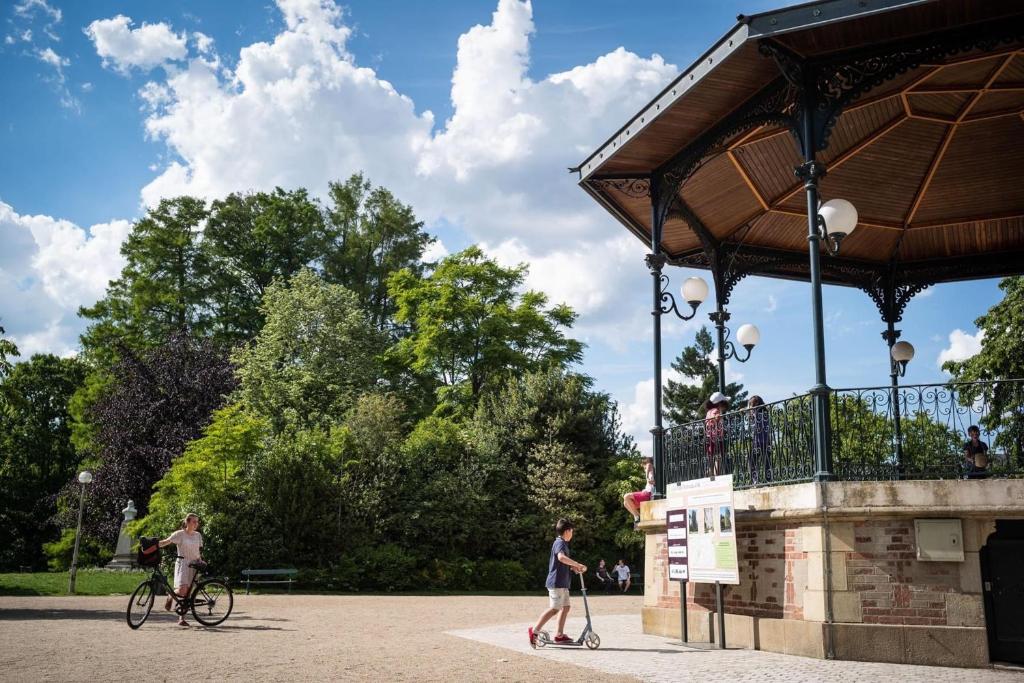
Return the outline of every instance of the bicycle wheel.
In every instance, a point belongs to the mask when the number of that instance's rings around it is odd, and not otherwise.
[[[194,617],[199,623],[205,626],[216,626],[223,622],[230,614],[233,606],[233,595],[231,589],[225,582],[218,579],[209,579],[198,584],[191,595],[191,610]]]
[[[153,607],[155,596],[154,587],[152,581],[146,580],[141,583],[132,594],[128,605],[126,617],[128,625],[133,629],[137,629],[146,621]]]

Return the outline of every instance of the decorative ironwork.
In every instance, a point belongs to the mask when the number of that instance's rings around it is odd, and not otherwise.
[[[673,313],[682,320],[687,321],[693,319],[701,302],[687,302],[691,307],[691,313],[687,315],[682,314],[672,293],[668,291],[670,280],[667,275],[662,274],[660,277],[661,288],[660,301],[660,305],[654,313],[656,314],[664,314]]]
[[[634,199],[639,199],[651,196],[651,184],[649,178],[610,178],[608,179],[595,179],[591,181],[595,186],[604,190],[614,190]]]
[[[659,273],[661,272],[665,264],[669,262],[668,256],[663,253],[650,253],[650,254],[645,255],[644,261],[650,271]]]
[[[1024,379],[987,382],[877,387],[835,390],[829,398],[835,475],[842,480],[946,479],[993,477],[1024,477]],[[811,397],[810,393],[763,405],[728,412],[721,416],[697,420],[665,429],[662,440],[669,483],[674,483],[721,473],[732,473],[736,489],[811,481],[814,475]],[[987,446],[985,467],[966,460],[967,427],[979,426],[981,440]],[[897,443],[893,416],[902,415],[902,432]],[[902,447],[903,470],[897,466],[896,446]]]
[[[818,59],[804,59],[772,39],[763,40],[758,47],[761,53],[773,59],[788,83],[801,92],[812,89],[811,98],[817,104],[812,112],[797,107],[794,118],[798,124],[806,116],[812,116],[816,147],[819,151],[827,148],[831,133],[839,116],[846,107],[861,96],[897,77],[928,62],[939,61],[949,56],[974,50],[994,51],[999,45],[1024,42],[1024,29],[1018,16],[980,26],[970,26],[939,34],[928,34],[916,39],[905,39],[856,53]]]

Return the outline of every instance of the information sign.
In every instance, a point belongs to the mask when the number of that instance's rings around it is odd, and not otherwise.
[[[667,540],[669,567],[669,580],[688,581],[687,526],[687,517],[685,508],[674,509],[670,507],[667,512]]]
[[[673,563],[673,543],[673,532],[677,542],[682,539],[682,547],[677,551],[676,561],[683,560],[685,580],[702,583],[739,584],[732,475],[721,475],[712,479],[708,478],[693,480],[671,485],[667,491],[668,511],[669,577],[674,578],[672,569],[680,565]],[[683,510],[686,514],[685,523],[678,527],[681,522],[678,517]]]

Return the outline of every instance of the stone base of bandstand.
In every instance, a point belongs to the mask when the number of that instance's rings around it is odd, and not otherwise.
[[[836,659],[981,668],[990,665],[983,599],[979,552],[1000,519],[1024,519],[1024,481],[1003,480],[957,481],[847,482],[809,483],[753,489],[735,492],[736,530],[741,585],[724,587],[726,645],[820,658],[833,654]],[[664,499],[643,504],[641,529],[646,535],[645,593],[642,614],[644,633],[680,638],[680,583],[669,580]],[[963,535],[964,562],[918,561],[914,519],[961,519]],[[689,583],[687,594],[688,633],[690,642],[717,641],[714,585]],[[826,552],[831,562],[831,621],[828,616]]]

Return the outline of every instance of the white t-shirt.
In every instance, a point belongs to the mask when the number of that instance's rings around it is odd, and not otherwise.
[[[612,569],[617,575],[619,581],[624,581],[629,578],[630,574],[630,568],[626,565],[617,565]]]
[[[184,563],[186,566],[189,561],[200,559],[201,555],[200,550],[203,544],[202,534],[198,531],[189,533],[184,530],[180,529],[172,534],[169,538],[176,546],[177,554],[185,558]]]

